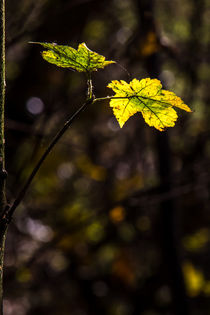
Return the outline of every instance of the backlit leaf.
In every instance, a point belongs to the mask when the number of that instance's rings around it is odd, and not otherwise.
[[[97,53],[92,51],[87,47],[85,43],[80,43],[77,50],[69,46],[62,45],[58,45],[54,43],[44,43],[38,42],[34,44],[39,44],[48,49],[42,52],[42,57],[47,61],[60,67],[74,69],[80,72],[88,72],[97,71],[98,69],[102,69],[106,66],[110,64],[115,63],[114,61],[106,61],[104,56],[100,55]]]
[[[134,79],[129,83],[122,80],[120,81],[115,80],[108,84],[108,87],[112,89],[115,93],[114,97],[110,101],[110,105],[113,109],[114,114],[119,123],[121,128],[129,118],[137,112],[141,112],[143,117],[148,125],[152,126],[161,131],[162,131],[167,127],[173,127],[178,117],[175,107],[179,108],[188,112],[191,112],[191,109],[178,97],[172,92],[162,89],[162,85],[159,80],[155,79],[146,78],[141,80]]]

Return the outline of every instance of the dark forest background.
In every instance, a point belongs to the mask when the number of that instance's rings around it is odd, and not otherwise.
[[[69,45],[77,49],[78,43],[85,42],[89,48],[119,63],[94,74],[95,93],[98,97],[112,94],[105,86],[113,79],[129,80],[133,78],[157,77],[161,80],[165,88],[175,92],[194,110],[192,114],[182,112],[175,127],[161,133],[147,126],[140,115],[130,118],[124,128],[120,129],[107,102],[98,103],[88,108],[72,126],[45,162],[33,183],[24,201],[18,209],[9,229],[5,262],[4,301],[5,315],[100,315],[201,315],[210,314],[210,181],[209,173],[210,157],[210,83],[210,0],[71,0],[7,0],[7,84],[6,107],[6,165],[8,173],[8,195],[10,200],[14,199],[25,180],[52,137],[74,111],[80,107],[86,96],[86,80],[82,74],[48,64],[41,58],[40,47],[27,43],[31,41],[43,41]]]

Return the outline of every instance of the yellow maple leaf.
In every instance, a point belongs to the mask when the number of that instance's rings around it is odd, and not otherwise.
[[[182,101],[180,97],[176,96],[175,93],[162,89],[162,85],[159,80],[155,79],[146,78],[141,80],[134,79],[129,83],[122,80],[120,81],[115,80],[108,84],[108,87],[112,89],[116,93],[110,101],[110,105],[113,109],[113,113],[118,121],[121,128],[122,128],[126,121],[133,115],[138,112],[141,112],[143,117],[148,125],[152,126],[161,131],[162,131],[167,127],[173,127],[178,117],[176,110],[173,108],[176,107],[189,112],[192,110]]]

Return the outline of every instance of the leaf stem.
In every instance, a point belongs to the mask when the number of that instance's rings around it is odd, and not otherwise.
[[[105,96],[107,97],[94,98],[93,103],[95,103],[97,101],[107,100],[114,99],[129,99],[137,96],[132,96],[128,97],[130,96],[121,97],[109,96]]]
[[[91,72],[88,72],[87,75],[87,86],[88,84],[87,97],[90,99],[94,98],[93,97],[93,87],[91,75]]]
[[[18,206],[22,201],[32,181],[42,165],[45,160],[54,147],[73,122],[85,108],[89,105],[93,103],[93,99],[92,98],[88,98],[84,104],[66,121],[64,125],[60,130],[55,136],[35,166],[31,173],[22,189],[19,193],[17,197],[14,201],[12,205],[7,209],[5,209],[4,215],[8,222],[10,221],[14,213],[14,212]]]

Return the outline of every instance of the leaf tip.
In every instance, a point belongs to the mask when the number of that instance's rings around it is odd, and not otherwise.
[[[123,127],[125,123],[126,122],[118,121],[120,128],[124,128]]]

